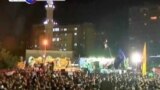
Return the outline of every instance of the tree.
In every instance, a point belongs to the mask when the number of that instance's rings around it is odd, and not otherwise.
[[[1,49],[0,52],[0,69],[4,69],[8,68],[6,69],[10,68],[14,68],[16,65],[19,59],[18,58],[18,57],[11,54],[10,53],[10,52],[5,49]]]

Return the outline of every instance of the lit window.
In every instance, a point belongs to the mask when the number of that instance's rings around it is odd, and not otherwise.
[[[151,16],[150,19],[153,20],[157,20],[157,16]]]
[[[67,28],[64,28],[64,31],[67,31]]]
[[[77,28],[76,26],[74,29],[75,31],[79,29]]]
[[[55,28],[53,28],[53,33],[55,30]]]
[[[61,40],[59,39],[61,38],[57,38],[57,41]]]
[[[52,38],[53,43],[55,40],[56,42],[56,38]]]
[[[77,34],[78,33],[74,33],[75,37]]]
[[[54,25],[57,25],[59,23],[55,22],[54,21]],[[53,20],[52,21],[53,23]]]
[[[59,30],[59,28],[55,28],[54,32],[55,31],[58,32]]]
[[[58,32],[59,30],[59,28],[53,28],[53,32]]]
[[[77,43],[74,43],[74,46],[77,46]]]

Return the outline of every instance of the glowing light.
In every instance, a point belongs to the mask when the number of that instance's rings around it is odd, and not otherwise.
[[[50,20],[47,20],[43,22],[44,25],[48,24],[48,21]]]
[[[77,46],[77,43],[74,43],[74,46]]]
[[[64,31],[67,31],[67,28],[64,28]]]
[[[115,57],[113,58],[97,57],[90,57],[88,58],[80,58],[79,63],[80,67],[82,68],[86,67],[90,70],[92,71],[93,68],[91,67],[86,66],[88,65],[88,64],[92,66],[94,62],[98,61],[101,69],[105,67],[104,66],[106,67],[110,65],[114,64]]]
[[[131,58],[132,62],[136,64],[141,62],[141,55],[138,53],[136,52],[132,54]]]
[[[155,72],[157,70],[154,68],[152,68],[152,71]]]
[[[60,38],[57,38],[57,41],[60,41]]]
[[[78,29],[79,28],[75,27],[74,30],[77,31]]]
[[[157,16],[151,16],[150,19],[153,20],[157,20]]]
[[[74,33],[75,36],[77,36],[77,33]]]
[[[43,44],[43,45],[47,46],[45,45],[48,45],[48,40],[46,39],[44,39]]]

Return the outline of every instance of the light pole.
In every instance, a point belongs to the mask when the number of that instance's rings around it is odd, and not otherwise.
[[[48,40],[46,39],[43,40],[44,50],[44,56],[42,57],[46,58],[46,54],[48,42]]]

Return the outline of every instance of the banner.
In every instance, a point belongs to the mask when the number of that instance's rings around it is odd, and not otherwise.
[[[142,75],[145,76],[146,74],[146,67],[147,57],[146,53],[147,55],[146,51],[147,53],[146,48],[146,44],[145,42],[143,50],[142,63]]]

